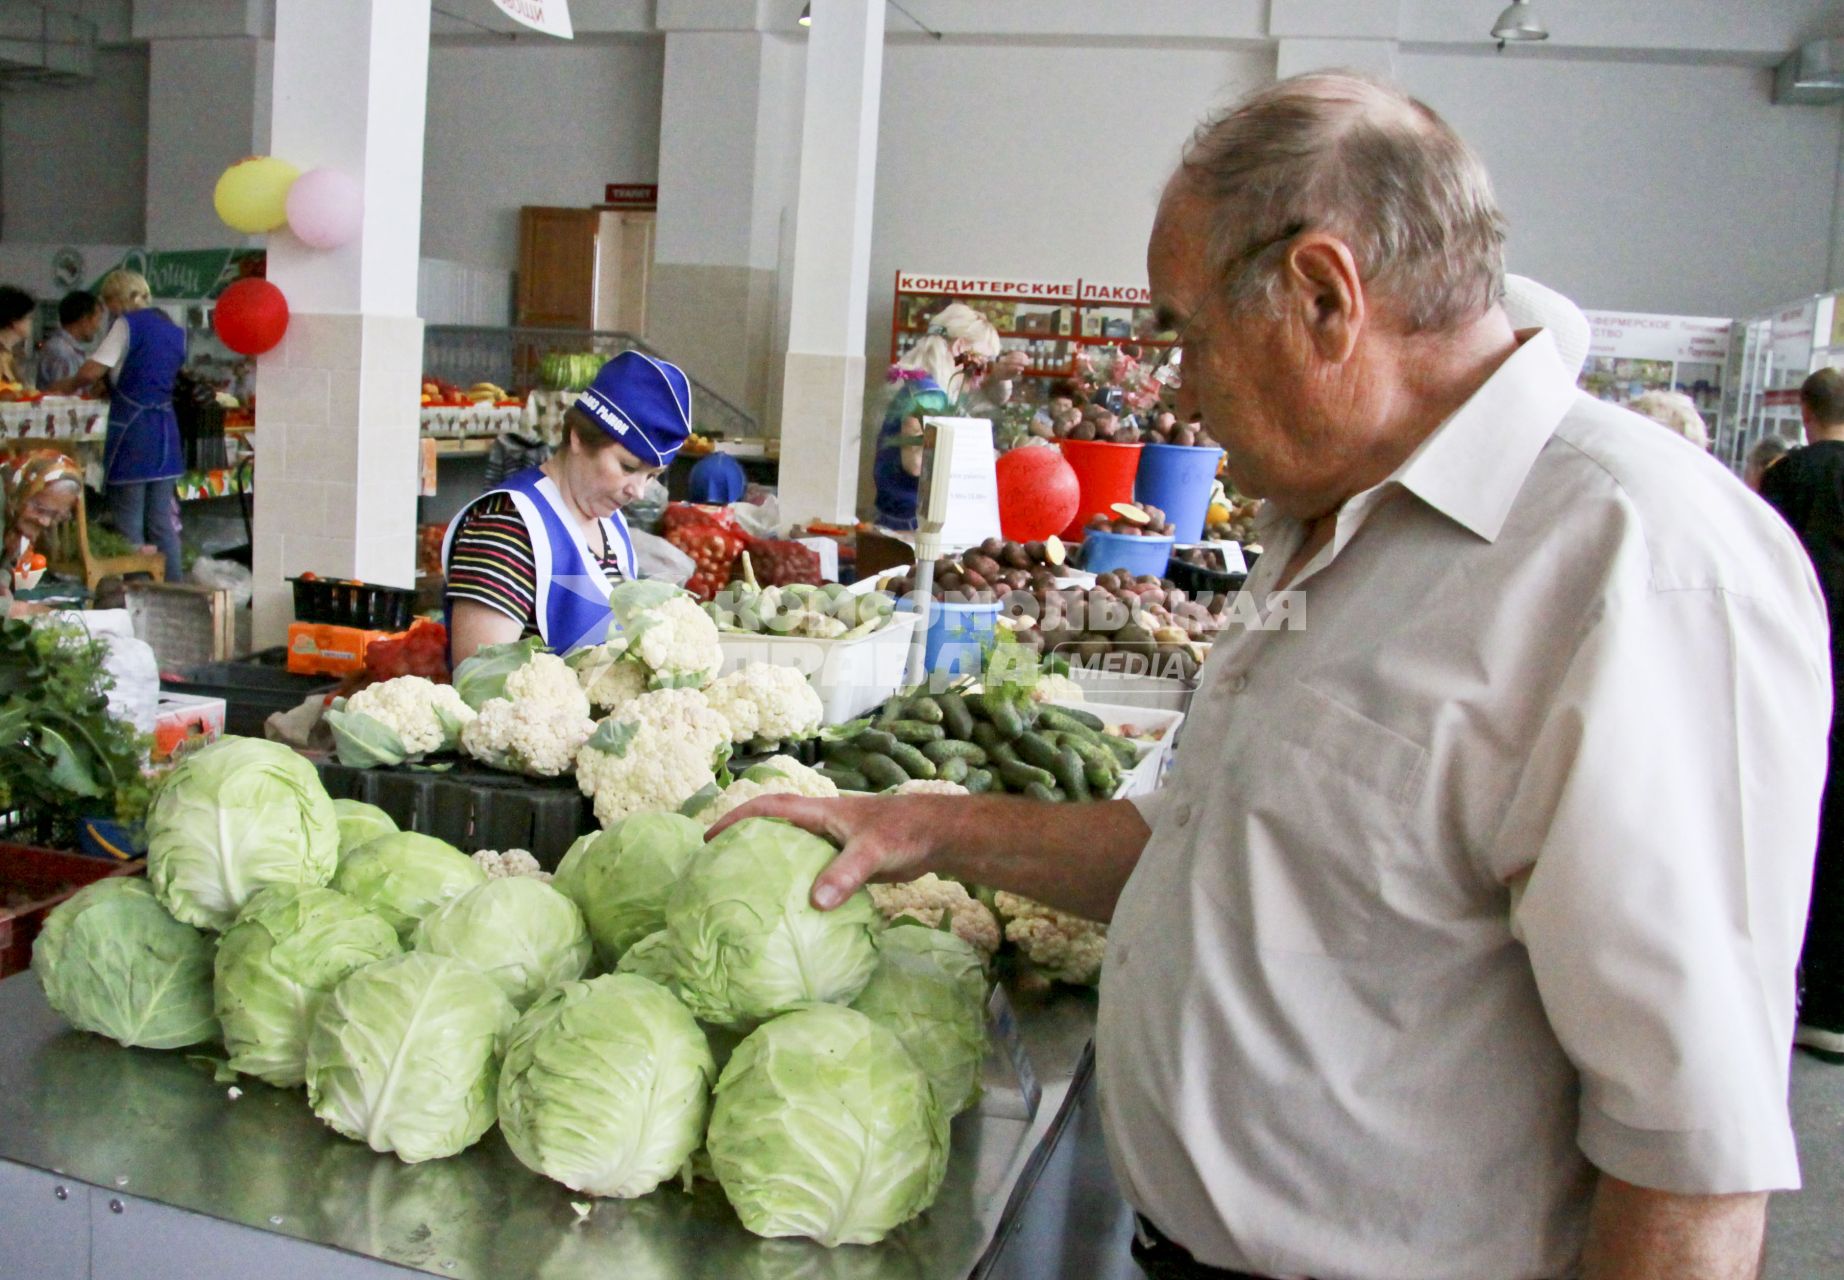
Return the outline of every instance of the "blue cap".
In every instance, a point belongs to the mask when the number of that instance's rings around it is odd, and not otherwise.
[[[629,349],[605,363],[574,407],[588,416],[645,464],[663,467],[671,463],[692,430],[690,384],[685,374],[675,365]]]
[[[688,499],[697,504],[726,505],[742,500],[746,486],[745,473],[735,457],[719,452],[708,455],[693,466],[688,483]]]

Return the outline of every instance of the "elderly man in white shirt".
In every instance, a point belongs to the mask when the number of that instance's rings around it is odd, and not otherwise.
[[[1352,75],[1309,75],[1268,87],[1200,129],[1163,198],[1148,252],[1153,299],[1181,337],[1180,413],[1200,410],[1239,490],[1265,497],[1264,554],[1248,586],[1272,622],[1220,640],[1206,666],[1169,786],[1152,798],[1077,806],[983,797],[757,801],[730,816],[785,816],[843,844],[812,896],[825,909],[862,882],[940,870],[1111,922],[1096,1041],[1102,1108],[1114,1172],[1142,1220],[1136,1251],[1151,1275],[1301,1277],[1335,1280],[1715,1279],[1757,1274],[1767,1192],[1799,1184],[1787,1099],[1795,968],[1810,881],[1830,703],[1824,604],[1799,546],[1742,484],[1699,450],[1577,390],[1548,330],[1515,331],[1501,308],[1503,224],[1479,161],[1435,114],[1395,90]]]

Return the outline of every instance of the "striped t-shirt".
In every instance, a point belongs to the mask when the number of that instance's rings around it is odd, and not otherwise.
[[[448,568],[447,589],[451,599],[478,602],[524,624],[523,637],[540,634],[536,618],[536,563],[530,533],[510,496],[497,493],[479,501],[463,518],[454,536]],[[622,579],[620,561],[604,530],[604,543],[597,561],[611,583]]]

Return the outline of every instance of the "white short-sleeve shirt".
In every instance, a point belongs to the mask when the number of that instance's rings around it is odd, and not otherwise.
[[[102,340],[88,358],[110,370],[117,369],[127,354],[131,341],[131,330],[125,317],[118,317],[112,323]]]
[[[1654,424],[1580,393],[1539,331],[1386,482],[1345,504],[1331,544],[1297,577],[1276,629],[1250,629],[1220,641],[1205,669],[1169,787],[1142,807],[1154,831],[1113,918],[1096,1042],[1112,1165],[1133,1205],[1205,1263],[1269,1275],[1401,1280],[1523,1280],[1574,1274],[1597,1168],[1637,1184],[1688,1194],[1796,1187],[1799,1174],[1786,1103],[1795,971],[1808,899],[1831,699],[1824,605],[1804,552],[1772,511],[1709,456]],[[1304,534],[1297,522],[1270,519],[1250,589],[1263,601]]]

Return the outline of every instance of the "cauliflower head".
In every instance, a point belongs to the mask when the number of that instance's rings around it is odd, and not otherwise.
[[[990,960],[1001,944],[1000,924],[992,911],[971,895],[962,884],[929,873],[913,881],[895,884],[871,884],[867,886],[874,903],[888,922],[908,917],[932,928],[939,927],[944,914],[949,918],[951,931],[976,950],[983,960]]]
[[[549,652],[540,652],[532,655],[528,661],[506,677],[503,696],[513,701],[534,703],[560,708],[579,718],[588,718],[590,714],[589,698],[583,689],[576,672],[561,658]]]
[[[964,796],[970,794],[967,788],[960,784],[948,781],[924,779],[911,779],[892,788],[889,794],[897,795],[923,794]]]
[[[753,740],[776,742],[812,737],[821,728],[825,712],[823,700],[797,668],[752,661],[716,681],[706,692],[713,706],[730,721],[732,742],[741,743]]]
[[[552,873],[543,870],[536,858],[527,850],[514,848],[502,851],[480,850],[468,856],[486,875],[489,880],[519,876],[527,876],[547,883],[552,881]]]
[[[691,689],[661,689],[641,695],[601,723],[576,754],[577,781],[582,791],[592,798],[597,819],[605,829],[635,813],[676,809],[712,781],[731,748],[729,723],[699,691]]]
[[[786,794],[829,799],[839,795],[838,788],[830,779],[786,756],[776,756],[750,769],[745,777],[738,779],[713,798],[693,815],[699,822],[708,827],[733,810],[753,799],[767,795]]]
[[[1014,894],[1000,892],[995,895],[995,907],[1006,919],[1004,938],[1018,946],[1028,960],[1048,978],[1074,985],[1094,985],[1099,979],[1106,948],[1106,926],[1065,913]]]
[[[1030,699],[1035,702],[1079,703],[1086,700],[1086,694],[1080,683],[1065,675],[1047,672],[1040,675],[1030,689]]]
[[[403,676],[370,685],[345,699],[345,713],[368,715],[399,736],[407,758],[417,758],[453,745],[455,735],[475,718],[476,713],[463,701],[453,687],[418,676]]]
[[[475,719],[461,733],[461,747],[470,756],[495,768],[536,776],[558,776],[568,772],[580,748],[595,730],[595,723],[588,718],[586,704],[582,714],[576,714],[572,708],[534,700],[513,700],[501,698],[486,702]]]
[[[649,671],[637,660],[628,656],[626,639],[618,638],[606,644],[586,648],[573,653],[568,661],[575,670],[583,690],[594,707],[605,714],[621,708],[648,690]]]
[[[650,674],[649,683],[653,689],[682,688],[701,689],[715,679],[724,659],[717,625],[689,595],[679,594],[652,606],[630,630],[629,653],[643,663]]]

